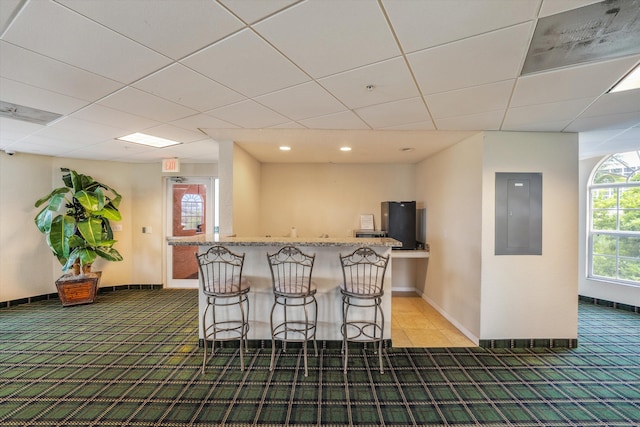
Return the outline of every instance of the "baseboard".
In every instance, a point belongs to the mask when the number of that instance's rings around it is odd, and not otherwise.
[[[406,286],[408,287],[401,287],[395,286],[391,288],[392,294],[397,292],[398,293],[417,293],[417,289],[414,287]]]
[[[456,320],[454,319],[445,311],[423,293],[421,295],[422,299],[423,299],[444,317],[469,339],[475,344],[479,345],[480,340],[472,332],[467,329]]]
[[[129,284],[128,285],[124,285],[104,286],[99,288],[98,294],[108,293],[120,290],[154,290],[163,289],[163,284]]]
[[[272,345],[272,341],[269,339],[248,339],[248,349],[271,349]],[[318,349],[342,349],[342,340],[317,340]],[[377,349],[377,344],[369,342],[364,342],[360,343],[356,342],[349,342],[349,349],[367,349],[369,348],[373,350]],[[223,341],[217,342],[216,347],[220,346],[223,348],[239,348],[239,342],[236,338],[235,340]],[[301,348],[302,342],[287,342],[287,348]],[[392,347],[392,340],[386,338],[383,342],[383,348],[387,349]],[[203,348],[204,344],[204,339],[199,337],[198,344],[199,348]],[[312,342],[308,342],[308,349],[313,346]],[[277,348],[282,344],[276,344]],[[211,341],[208,342],[210,346]]]
[[[58,292],[46,294],[0,302],[0,309],[14,307],[19,305],[28,304],[39,301],[50,300],[59,300]],[[106,286],[98,288],[98,295],[121,290],[143,290],[145,289],[150,290],[163,289],[163,284],[129,284],[127,285],[122,285]]]
[[[640,307],[632,305],[614,302],[612,301],[579,295],[579,301],[590,303],[596,305],[617,309],[632,312],[640,315]]]
[[[544,339],[534,338],[536,339],[481,339],[479,343],[479,347],[490,349],[499,349],[503,348],[507,349],[524,348],[578,348],[578,339],[573,338],[563,339],[554,338]]]

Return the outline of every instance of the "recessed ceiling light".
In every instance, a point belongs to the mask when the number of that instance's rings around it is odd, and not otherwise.
[[[350,148],[352,147],[344,146],[340,148],[341,151],[346,152],[353,150]]]
[[[281,146],[278,148],[282,151],[290,151],[291,149],[291,147],[289,146]]]
[[[140,144],[157,148],[162,148],[174,145],[182,144],[179,142],[141,133],[135,133],[133,134],[127,135],[116,139],[134,143]]]
[[[638,64],[633,70],[624,77],[617,83],[612,88],[609,92],[612,93],[636,89],[640,88],[640,64]]]

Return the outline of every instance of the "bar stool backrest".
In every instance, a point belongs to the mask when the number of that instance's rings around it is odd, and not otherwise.
[[[301,296],[310,294],[312,288],[311,283],[311,275],[315,259],[315,255],[307,255],[297,248],[293,246],[285,246],[277,252],[273,254],[267,254],[268,261],[270,266],[274,293],[278,294],[297,295]]]
[[[360,295],[381,295],[383,292],[384,279],[389,257],[380,255],[368,247],[362,247],[357,249],[353,253],[344,256],[340,256],[342,266],[344,281],[344,290],[349,293]]]
[[[217,245],[212,247],[204,253],[200,255],[196,254],[200,273],[200,283],[204,294],[214,296],[238,294],[243,290],[242,281],[242,276],[243,264],[245,255],[235,254],[222,245]]]

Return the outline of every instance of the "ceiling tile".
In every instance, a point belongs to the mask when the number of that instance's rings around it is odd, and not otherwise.
[[[607,130],[602,129],[604,130],[587,131],[580,133],[579,138],[580,144],[587,143],[592,147],[602,143],[608,140],[616,137],[625,132],[625,131],[606,129]]]
[[[254,28],[271,43],[313,77],[318,78],[398,56],[400,52],[383,14],[377,2],[347,1],[332,2],[322,1],[307,1],[294,6],[255,25]]]
[[[632,90],[622,92],[608,93],[601,96],[580,115],[580,118],[585,118],[610,114],[621,113],[636,112],[640,111],[640,90]]]
[[[122,87],[121,83],[106,78],[66,64],[5,42],[0,40],[0,76],[30,85],[88,101],[94,101]]]
[[[0,2],[0,33],[1,35],[18,12],[20,8],[24,2],[23,0],[4,0]]]
[[[579,118],[574,121],[564,130],[570,132],[578,132],[595,130],[600,129],[615,129],[622,130],[639,125],[640,125],[640,112],[629,112],[631,113],[610,114],[585,118]]]
[[[200,49],[244,27],[243,23],[214,1],[202,0],[164,0],[151,3],[147,1],[115,1],[58,0],[59,2],[83,15],[112,29],[117,32],[173,59],[179,59]]]
[[[436,124],[438,130],[499,130],[504,114],[504,110],[497,110],[499,111],[481,113],[464,116],[449,117],[435,120]]]
[[[399,57],[342,73],[336,74],[319,80],[320,84],[328,90],[337,98],[351,109],[419,96],[419,93],[403,57]],[[374,86],[372,90],[367,89],[368,84]]]
[[[430,120],[427,121],[415,122],[399,125],[384,127],[380,129],[387,130],[407,130],[405,131],[414,130],[435,130],[434,123]]]
[[[53,92],[4,78],[0,78],[0,97],[3,101],[16,104],[60,114],[68,114],[87,105],[87,101]]]
[[[191,143],[202,139],[207,136],[199,131],[193,131],[175,126],[165,124],[147,129],[146,128],[144,133],[147,134],[183,143]]]
[[[640,140],[640,127],[636,127],[624,130],[608,130],[588,131],[580,133],[579,138],[579,144],[580,158],[587,158],[608,155],[615,152],[622,152],[638,150],[638,140]]]
[[[25,153],[43,155],[54,156],[61,155],[71,149],[70,147],[77,147],[77,143],[72,143],[63,140],[50,138],[41,137],[36,135],[32,135],[17,142],[11,145],[11,149],[18,153]]]
[[[129,156],[135,153],[142,153],[151,149],[142,145],[113,139],[111,139],[86,147],[75,147],[72,152],[74,157],[79,158],[87,158],[108,160],[125,159]],[[68,153],[64,155],[69,155]]]
[[[88,142],[97,142],[112,138],[116,138],[128,134],[125,129],[110,126],[93,122],[83,120],[70,116],[61,119],[50,126],[53,128],[77,133],[83,139]]]
[[[133,114],[138,114],[153,120],[161,121],[171,121],[186,117],[195,114],[196,111],[132,87],[128,87],[99,101],[99,104],[115,109]]]
[[[640,38],[640,0],[610,0],[538,19],[521,74],[523,75],[598,61],[640,54],[638,42]]]
[[[345,111],[302,120],[298,122],[310,129],[370,129],[370,127],[365,123],[355,114],[351,111]]]
[[[404,0],[384,0],[383,4],[388,14],[404,52],[409,53],[419,50],[440,45],[535,19],[540,0],[493,0],[480,2],[464,0],[432,0],[426,1]]]
[[[585,6],[602,1],[603,0],[544,0],[538,17],[543,17],[547,16],[552,15]]]
[[[421,98],[413,98],[365,107],[356,110],[356,113],[370,126],[374,129],[378,129],[388,127],[423,121],[429,119],[429,114]]]
[[[132,86],[201,112],[237,102],[246,98],[234,91],[208,78],[203,76],[180,64],[173,64],[141,80]]]
[[[520,124],[515,131],[524,132],[561,132],[565,131],[567,127],[571,122],[570,120],[565,120],[559,121],[555,120],[551,120],[546,122],[533,122]],[[510,130],[503,127],[501,130]]]
[[[593,102],[593,98],[581,98],[581,99],[565,101],[554,103],[532,105],[521,107],[516,107],[509,109],[502,126],[502,130],[512,130],[531,129],[531,126],[541,123],[549,123],[554,122],[567,124],[574,118],[584,111],[591,102]],[[563,130],[564,126],[553,130],[559,131]]]
[[[206,114],[231,123],[244,128],[251,128],[256,129],[273,126],[281,123],[288,122],[287,118],[251,100],[247,100],[231,105],[208,111]]]
[[[530,36],[531,24],[527,23],[500,30],[408,55],[408,59],[418,82],[424,94],[430,94],[490,83],[515,78],[519,75],[523,58],[526,53],[527,41]]]
[[[296,122],[288,122],[284,123],[269,127],[272,129],[304,129],[305,127],[300,124]]]
[[[289,61],[250,30],[244,30],[182,61],[184,65],[228,87],[232,87],[242,94],[248,97],[254,97],[301,83],[310,79]]]
[[[323,88],[315,82],[308,82],[255,98],[256,101],[293,120],[298,120],[316,116],[329,114],[341,111],[346,110],[345,106],[337,100]]]
[[[159,125],[160,122],[122,111],[117,110],[97,104],[92,104],[74,113],[72,117],[92,122],[99,123],[128,130],[132,132],[150,127]]]
[[[4,117],[0,117],[0,147],[4,148],[5,145],[18,140],[22,138],[26,135],[31,134],[40,130],[45,126],[24,121],[12,119]]]
[[[44,128],[28,138],[29,142],[37,141],[37,138],[42,138],[45,140],[51,140],[55,141],[55,145],[62,147],[67,150],[73,149],[94,144],[105,140],[105,138],[95,136],[95,134],[92,135],[83,131],[79,131],[54,125],[51,125]]]
[[[182,144],[165,148],[162,153],[165,158],[176,157],[184,160],[188,158],[190,163],[204,162],[208,163],[213,161],[215,162],[219,157],[219,143],[215,141],[203,134],[206,139],[201,139],[197,141],[185,144]],[[202,155],[206,152],[206,156]]]
[[[640,122],[637,92],[605,94],[606,90],[640,60],[640,54],[615,63],[590,63],[579,69],[519,77],[539,10],[540,17],[591,4],[593,0],[368,0],[334,1],[312,0],[134,0],[0,0],[0,99],[68,115],[51,126],[41,127],[13,120],[0,120],[0,148],[22,146],[34,153],[157,164],[163,157],[178,156],[190,162],[218,161],[199,128],[220,139],[247,142],[257,159],[279,159],[278,143],[304,143],[305,153],[286,157],[291,161],[407,162],[407,158],[421,159],[456,142],[449,135],[492,129],[527,131],[580,131],[603,128],[597,148],[627,147],[629,139],[615,140]],[[142,149],[137,145],[111,146],[113,133],[120,130],[125,133],[149,131],[191,142],[170,150]],[[336,144],[347,139],[356,147],[348,157],[326,153],[327,143]],[[419,140],[414,153],[400,153],[397,147],[407,144],[407,134]],[[505,113],[507,85],[517,79],[518,85]]]
[[[233,11],[239,18],[248,23],[253,23],[282,9],[295,3],[300,0],[271,0],[267,1],[261,0],[218,0],[223,4]]]
[[[189,130],[195,131],[199,129],[212,128],[237,128],[238,126],[211,116],[206,114],[198,114],[187,117],[170,122],[170,124]]]
[[[169,59],[66,8],[50,1],[34,1],[28,2],[4,35],[3,39],[17,45],[55,59],[123,83],[129,83],[169,63]],[[126,57],[126,67],[123,61]]]
[[[508,103],[514,86],[515,80],[508,80],[500,82],[494,83],[430,95],[426,96],[426,101],[433,117],[438,118],[469,115],[479,113],[500,110],[505,110]]]
[[[161,163],[162,159],[167,158],[171,158],[175,156],[171,155],[168,155],[165,149],[152,149],[154,148],[141,151],[134,152],[130,151],[126,151],[120,156],[115,156],[110,160],[132,163]]]
[[[616,81],[633,67],[640,57],[640,56],[626,58],[586,65],[577,66],[538,74],[525,76],[518,79],[510,107],[548,103],[572,99],[578,99],[590,96],[599,96],[608,90]]]

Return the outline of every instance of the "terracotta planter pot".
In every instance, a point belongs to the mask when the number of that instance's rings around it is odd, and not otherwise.
[[[69,306],[83,304],[93,303],[97,294],[100,274],[94,273],[85,274],[77,276],[70,274],[65,275],[59,278],[56,282],[58,293],[63,306]]]

